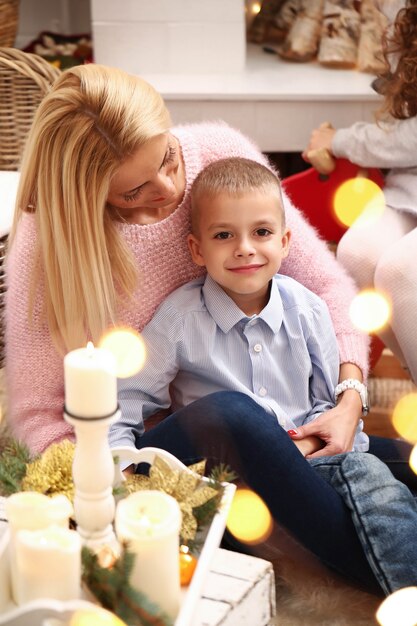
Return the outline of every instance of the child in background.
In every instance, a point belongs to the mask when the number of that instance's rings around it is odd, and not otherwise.
[[[415,261],[417,243],[417,0],[397,1],[379,0],[378,6],[392,22],[387,32],[384,48],[387,69],[380,82],[384,99],[380,115],[381,119],[376,123],[359,122],[348,128],[341,129],[319,128],[313,131],[304,156],[307,160],[308,151],[326,148],[333,156],[344,158],[360,166],[388,169],[384,189],[386,206],[382,215],[368,227],[359,218],[343,237],[338,245],[337,258],[353,277],[360,289],[376,287],[389,296],[392,306],[392,317],[389,327],[379,333],[380,337],[409,371],[414,382],[417,383],[417,334],[415,330],[417,303],[417,271]]]
[[[239,157],[213,162],[197,176],[192,189],[192,232],[187,239],[194,262],[207,268],[207,277],[194,280],[173,292],[162,304],[142,334],[148,349],[144,369],[132,378],[119,381],[121,419],[110,428],[110,446],[161,447],[188,464],[204,456],[210,465],[226,462],[244,482],[264,499],[276,521],[286,527],[327,565],[369,591],[388,594],[417,581],[417,544],[413,541],[417,526],[417,506],[408,488],[394,478],[386,466],[373,455],[356,452],[307,460],[303,457],[320,448],[320,440],[311,436],[295,443],[287,434],[334,406],[339,364],[337,343],[326,305],[322,300],[294,280],[276,273],[289,248],[290,232],[286,227],[279,181],[266,166]],[[145,433],[144,421],[157,410],[172,406],[174,413]],[[254,401],[250,420],[235,410],[243,393]],[[211,394],[213,406],[221,407],[233,391],[233,406],[208,412],[198,400]],[[358,424],[354,449],[367,451],[367,438]],[[278,485],[286,485],[288,497],[282,499]],[[394,537],[389,537],[395,520],[399,520]]]

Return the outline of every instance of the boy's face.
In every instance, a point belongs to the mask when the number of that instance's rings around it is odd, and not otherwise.
[[[288,230],[282,231],[282,211],[279,198],[271,193],[253,191],[238,197],[223,193],[211,198],[203,198],[199,200],[199,235],[190,235],[188,241],[193,260],[199,265],[204,266],[212,277],[247,315],[259,312],[266,305],[269,295],[269,281],[279,270],[283,258],[288,255],[290,234]]]

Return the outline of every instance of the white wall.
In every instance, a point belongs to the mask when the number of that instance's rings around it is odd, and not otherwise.
[[[64,34],[75,34],[91,32],[90,0],[20,0],[19,19],[19,25],[17,37],[15,44],[19,48],[23,48],[31,41],[36,38],[41,31],[47,30]]]

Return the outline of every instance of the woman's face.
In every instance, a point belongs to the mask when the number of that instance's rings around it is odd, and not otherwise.
[[[178,140],[172,134],[164,133],[149,140],[121,164],[111,182],[108,197],[108,204],[117,214],[119,218],[130,223],[149,224],[160,221],[172,213],[180,203],[184,194],[185,186],[185,178],[183,161]]]

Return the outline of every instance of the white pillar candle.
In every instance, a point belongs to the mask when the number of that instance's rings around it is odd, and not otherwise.
[[[9,551],[11,578],[11,590],[13,599],[17,604],[21,603],[19,592],[18,575],[16,561],[16,554],[15,545],[17,532],[21,530],[36,530],[45,529],[53,524],[67,529],[69,525],[69,519],[73,512],[73,508],[71,503],[67,497],[63,495],[58,495],[51,497],[35,492],[17,492],[6,499],[5,504],[6,515],[9,522],[10,534],[10,542]]]
[[[73,508],[69,499],[63,495],[56,495],[52,497],[36,492],[27,491],[13,494],[5,500],[5,509],[10,528],[14,534],[18,530],[36,530],[45,528],[51,525],[57,525],[66,528],[69,526],[69,519],[73,512]]]
[[[128,541],[130,550],[135,554],[135,563],[131,575],[131,583],[134,588],[143,593],[173,619],[177,616],[180,606],[179,538],[179,534],[181,522],[181,511],[176,500],[163,492],[150,490],[135,492],[119,502],[117,506],[115,523],[117,536],[119,541]]]
[[[65,406],[67,414],[82,418],[99,418],[114,414],[117,408],[117,393],[116,360],[112,353],[107,350],[96,348],[89,342],[86,348],[77,349],[68,353],[64,359]]]
[[[90,342],[86,348],[72,351],[64,357],[65,406],[64,419],[74,427],[76,438],[76,446],[73,464],[74,498],[75,517],[77,524],[77,529],[85,544],[94,549],[99,548],[102,544],[116,542],[112,524],[114,519],[115,505],[112,489],[114,477],[114,464],[108,440],[108,431],[110,424],[118,418],[117,397],[116,359],[109,350],[95,348]]]
[[[33,531],[21,530],[17,532],[15,540],[16,565],[18,576],[18,591],[19,605],[43,598],[49,598],[57,600],[66,601],[77,599],[80,595],[81,575],[81,539],[77,532],[57,526],[50,526],[45,529]]]

